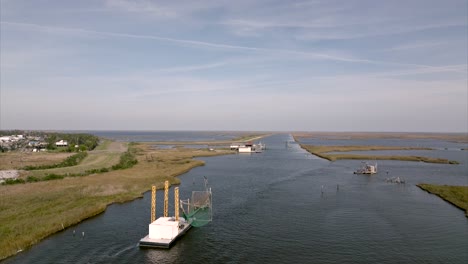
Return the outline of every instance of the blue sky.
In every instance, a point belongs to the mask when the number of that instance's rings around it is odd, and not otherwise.
[[[174,1],[118,0],[48,1],[1,0],[0,72],[0,129],[155,130],[260,130],[341,131],[397,131],[468,132],[467,24],[468,2],[464,0],[324,1]]]

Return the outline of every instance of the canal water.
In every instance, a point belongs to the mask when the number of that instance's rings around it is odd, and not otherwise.
[[[420,190],[415,184],[423,182],[442,184],[467,185],[466,150],[457,152],[464,164],[452,165],[391,161],[380,161],[379,168],[382,172],[374,176],[356,175],[351,173],[360,165],[361,161],[326,161],[309,154],[293,143],[291,135],[279,134],[264,139],[268,149],[262,153],[233,155],[204,158],[206,166],[196,168],[181,176],[180,194],[183,199],[188,198],[193,190],[203,190],[203,176],[207,177],[213,192],[213,222],[204,227],[192,229],[169,250],[138,248],[138,240],[147,235],[150,218],[150,193],[146,193],[143,198],[128,203],[110,205],[105,213],[76,225],[50,237],[29,249],[3,262],[8,263],[468,263],[468,222],[462,210],[458,209],[437,197]],[[388,176],[398,176],[406,179],[406,184],[394,184],[384,181]],[[162,190],[158,195],[157,216],[161,216],[163,195]]]

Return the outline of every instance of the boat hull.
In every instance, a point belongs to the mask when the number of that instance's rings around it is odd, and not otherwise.
[[[175,241],[185,234],[192,226],[189,224],[185,226],[184,226],[174,238],[170,239],[153,239],[149,238],[149,234],[140,240],[139,245],[140,247],[153,248],[165,248],[167,249],[171,247]]]

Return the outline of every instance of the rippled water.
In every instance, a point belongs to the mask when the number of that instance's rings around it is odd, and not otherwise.
[[[181,198],[189,197],[191,191],[203,188],[203,176],[207,177],[213,190],[214,221],[205,227],[192,229],[169,250],[141,249],[137,246],[138,241],[148,233],[150,202],[149,192],[143,198],[129,203],[112,205],[102,214],[54,235],[30,249],[4,262],[7,263],[298,263],[466,263],[468,259],[468,222],[462,210],[458,209],[437,197],[421,190],[414,184],[422,182],[445,184],[467,184],[466,171],[464,166],[410,162],[385,161],[381,166],[395,176],[403,176],[408,180],[406,185],[385,183],[386,173],[369,176],[351,174],[361,161],[338,161],[332,163],[312,156],[293,144],[287,149],[284,141],[293,139],[288,135],[274,135],[264,140],[268,147],[265,152],[256,154],[244,154],[203,158],[208,163],[181,176]],[[158,201],[162,201],[162,192],[158,192]],[[157,209],[160,216],[162,206],[160,202]]]

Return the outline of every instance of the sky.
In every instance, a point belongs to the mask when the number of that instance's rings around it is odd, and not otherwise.
[[[170,1],[135,0],[82,0],[78,1],[50,0],[0,0],[0,129],[55,130],[241,130],[274,131],[388,131],[411,132],[468,132],[468,0],[404,0],[386,1],[364,0],[282,1],[246,0]]]

